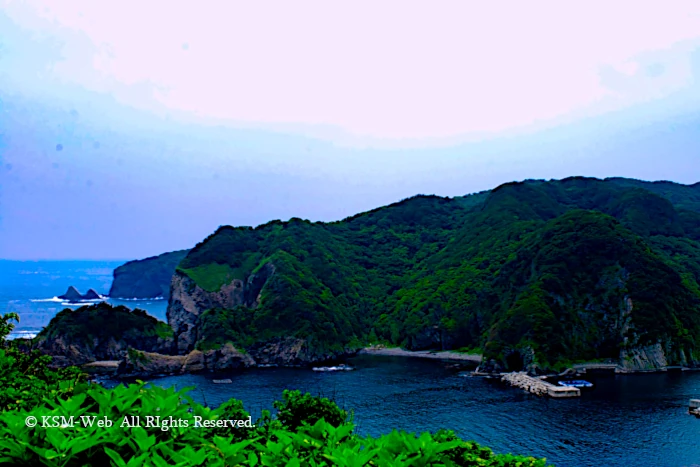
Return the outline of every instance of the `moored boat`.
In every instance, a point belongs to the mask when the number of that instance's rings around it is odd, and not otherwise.
[[[568,381],[559,381],[558,383],[560,386],[582,388],[592,388],[593,384],[587,381],[583,380],[570,380]]]

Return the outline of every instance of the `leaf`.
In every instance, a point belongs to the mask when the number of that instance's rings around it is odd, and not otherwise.
[[[109,456],[116,465],[118,467],[126,467],[126,464],[119,454],[115,451],[109,448],[105,447],[104,449],[105,453]]]

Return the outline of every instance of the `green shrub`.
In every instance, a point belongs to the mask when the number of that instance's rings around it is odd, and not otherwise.
[[[298,390],[285,390],[283,393],[283,401],[279,401],[275,402],[274,407],[278,410],[277,417],[284,427],[294,430],[304,425],[314,425],[317,421],[322,419],[332,426],[337,427],[348,421],[348,412],[339,408],[334,402],[327,398],[323,397],[315,397],[308,393],[303,394]]]

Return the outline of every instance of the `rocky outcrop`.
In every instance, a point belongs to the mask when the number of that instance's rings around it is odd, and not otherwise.
[[[172,348],[172,339],[170,329],[165,323],[160,322],[142,310],[131,310],[122,306],[114,307],[104,302],[93,305],[84,306],[75,310],[67,309],[58,313],[36,338],[36,348],[45,354],[53,356],[54,363],[60,366],[71,365],[79,365],[95,361],[110,360],[120,360],[125,357],[129,348],[133,348],[146,351],[169,353]]]
[[[59,298],[71,302],[78,302],[86,300],[97,300],[103,298],[93,289],[89,289],[87,293],[82,295],[74,286],[71,286],[67,289],[66,293],[58,297]]]
[[[268,261],[244,281],[236,278],[215,292],[205,290],[183,272],[177,271],[173,277],[167,313],[167,319],[173,330],[175,352],[181,356],[190,355],[194,350],[199,337],[198,330],[201,315],[206,311],[213,308],[232,309],[239,306],[255,309],[260,305],[262,289],[275,272],[275,266]],[[334,360],[353,352],[353,350],[323,351],[312,349],[307,339],[289,337],[277,337],[253,344],[245,349],[252,358],[252,364],[287,366],[307,366],[313,363]]]
[[[116,268],[113,273],[114,279],[109,294],[112,298],[157,298],[162,297],[167,299],[169,295],[169,289],[172,277],[180,261],[185,257],[189,250],[179,250],[144,259],[128,262]]]
[[[105,339],[94,338],[85,340],[75,339],[65,335],[39,341],[38,348],[42,353],[53,356],[53,363],[58,366],[80,365],[96,361],[109,360],[121,360],[125,358],[129,348],[135,347],[155,352],[159,351],[166,352],[170,349],[173,341],[156,337],[135,338],[131,337],[122,338],[112,337]]]
[[[630,349],[622,349],[620,355],[620,365],[628,371],[649,371],[660,370],[668,366],[668,362],[661,344],[656,344]]]
[[[235,279],[224,285],[216,292],[211,292],[203,289],[184,273],[177,271],[173,276],[170,289],[170,297],[166,314],[168,322],[174,330],[176,353],[183,355],[193,350],[197,341],[197,330],[200,314],[209,309],[216,308],[231,309],[241,305],[251,308],[256,308],[260,301],[260,293],[267,280],[273,275],[275,270],[274,265],[269,262],[261,267],[259,271],[251,275],[246,282],[239,279]]]
[[[620,355],[620,365],[624,370],[629,372],[652,371],[659,371],[664,369],[669,366],[692,368],[700,368],[700,361],[696,360],[690,355],[682,349],[675,347],[669,342],[650,345],[635,347],[627,349],[622,349]]]
[[[247,349],[249,353],[255,360],[258,365],[274,365],[292,367],[304,367],[316,362],[332,361],[352,352],[350,349],[334,352],[318,352],[311,349],[307,340],[298,338],[288,337],[276,338],[263,343],[256,344]]]
[[[229,343],[218,349],[204,351],[194,350],[185,355],[165,355],[157,353],[138,351],[133,350],[129,351],[117,370],[117,374],[122,377],[142,377],[160,374],[179,374],[204,371],[224,371],[254,366],[255,362],[248,354],[240,352]]]
[[[59,298],[64,300],[73,301],[78,301],[82,299],[82,295],[74,286],[70,286],[67,290],[66,293],[58,297]]]
[[[82,299],[85,300],[96,300],[101,298],[101,296],[93,289],[89,289],[86,294],[83,295]]]

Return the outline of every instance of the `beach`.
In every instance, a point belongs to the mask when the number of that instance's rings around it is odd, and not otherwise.
[[[384,356],[407,357],[424,358],[444,360],[463,361],[468,361],[478,363],[482,361],[482,356],[478,354],[469,354],[452,351],[436,351],[432,350],[420,351],[411,351],[402,349],[397,347],[393,348],[377,347],[368,347],[363,349],[358,353],[363,354]]]

